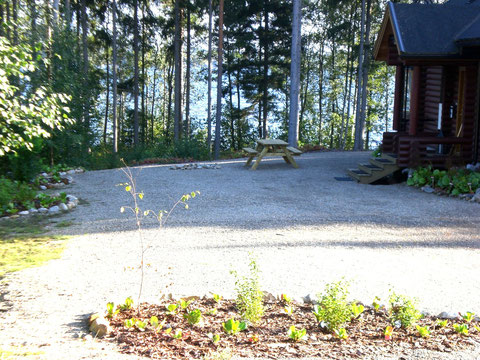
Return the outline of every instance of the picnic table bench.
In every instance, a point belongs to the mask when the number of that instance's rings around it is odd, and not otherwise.
[[[249,166],[252,162],[255,157],[258,157],[253,165],[252,164],[251,170],[256,170],[262,159],[266,156],[280,156],[289,164],[290,164],[296,168],[299,168],[292,156],[299,156],[303,152],[293,147],[287,145],[290,145],[282,140],[274,139],[263,139],[257,141],[257,145],[255,149],[248,147],[242,148],[247,154],[248,158],[245,166]]]

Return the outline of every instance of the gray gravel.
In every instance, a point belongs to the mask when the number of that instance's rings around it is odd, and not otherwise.
[[[345,170],[368,158],[370,153],[306,153],[297,159],[300,169],[294,169],[279,159],[266,159],[255,172],[243,167],[244,159],[220,162],[221,169],[170,170],[170,166],[147,166],[133,169],[140,189],[146,193],[141,209],[168,210],[182,194],[198,189],[202,194],[191,201],[189,210],[177,207],[164,228],[158,228],[153,220],[146,221],[145,242],[150,247],[146,255],[147,270],[143,301],[156,301],[162,294],[199,295],[215,292],[231,297],[234,284],[229,270],[245,271],[249,252],[253,251],[258,259],[265,290],[274,294],[287,293],[295,297],[318,293],[326,283],[344,278],[351,280],[351,297],[370,304],[376,295],[386,299],[389,289],[419,298],[421,308],[431,313],[466,311],[480,312],[480,204],[428,194],[404,185],[362,185],[355,182],[335,181],[334,176],[345,176]],[[102,342],[73,339],[84,333],[83,320],[86,314],[104,308],[107,301],[121,302],[129,295],[136,296],[138,287],[139,241],[131,214],[119,212],[120,206],[131,205],[127,192],[115,184],[127,181],[120,170],[107,170],[77,174],[68,192],[81,199],[80,207],[54,220],[75,222],[69,228],[60,230],[52,226],[52,233],[75,235],[61,259],[35,269],[28,269],[8,276],[2,291],[8,311],[0,312],[0,346],[13,345],[41,346],[48,359],[65,358],[64,351],[69,351],[69,359],[100,357],[109,359],[126,358],[115,353],[112,345]],[[476,359],[480,350],[477,346],[478,353],[473,352],[437,357],[443,359]],[[416,355],[413,351],[407,358],[435,358],[436,354]],[[378,360],[382,355],[371,355]]]

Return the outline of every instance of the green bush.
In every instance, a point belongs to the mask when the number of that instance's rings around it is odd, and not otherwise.
[[[33,207],[36,194],[36,191],[28,184],[18,181],[14,181],[0,176],[0,215],[11,214],[17,213],[19,209],[26,209]]]
[[[351,320],[352,314],[351,306],[347,299],[349,293],[348,289],[349,283],[343,280],[341,281],[327,284],[323,293],[318,294],[318,303],[315,307],[314,314],[319,322],[324,322],[328,330],[333,331],[342,327],[347,322]]]
[[[409,328],[415,325],[418,320],[422,317],[421,313],[417,310],[416,306],[417,301],[416,300],[404,295],[399,295],[392,291],[389,297],[389,316],[392,323],[400,322],[401,326],[405,328]]]
[[[249,265],[250,271],[249,276],[239,276],[236,271],[232,271],[232,273],[235,277],[236,305],[241,314],[242,319],[246,320],[253,324],[255,324],[259,322],[263,316],[264,312],[263,301],[263,293],[261,290],[259,279],[259,270],[255,259],[251,256]]]

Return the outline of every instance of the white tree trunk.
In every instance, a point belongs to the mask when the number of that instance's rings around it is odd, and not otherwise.
[[[214,154],[215,160],[219,160],[220,150],[220,138],[221,124],[222,102],[222,84],[223,62],[223,18],[224,0],[219,0],[219,29],[218,58],[217,88],[216,120],[215,135],[215,150]]]
[[[112,21],[113,25],[112,48],[112,85],[113,89],[112,90],[113,94],[112,115],[113,145],[113,152],[116,153],[118,152],[118,131],[117,108],[117,47],[116,40],[117,42],[116,15],[116,0],[112,0]]]
[[[363,149],[363,126],[362,122],[363,118],[362,109],[362,93],[363,85],[362,87],[363,75],[364,42],[365,30],[365,0],[362,0],[361,11],[361,27],[360,42],[359,55],[357,85],[357,100],[355,129],[354,150],[358,151]]]
[[[207,100],[208,104],[207,115],[207,144],[210,155],[211,153],[211,141],[212,129],[211,108],[211,98],[212,76],[212,70],[211,66],[212,60],[211,61],[212,55],[212,17],[213,9],[212,1],[214,0],[209,0],[209,24],[208,47],[208,91]]]
[[[288,135],[288,141],[291,146],[298,146],[299,118],[299,100],[301,53],[301,0],[294,0],[293,5],[292,41],[291,54],[291,72],[290,77],[291,81],[290,98],[289,126]]]

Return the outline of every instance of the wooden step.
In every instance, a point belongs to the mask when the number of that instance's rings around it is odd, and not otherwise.
[[[384,168],[370,163],[360,163],[358,166],[359,169],[367,173],[372,174],[376,171],[380,171],[384,170]]]
[[[370,174],[362,170],[358,169],[348,169],[347,172],[349,176],[355,179],[360,182],[362,182],[361,179],[364,178],[369,177],[370,175]]]
[[[381,159],[382,158],[384,158],[392,161],[396,163],[398,157],[397,154],[393,153],[382,153]]]
[[[381,158],[372,158],[369,160],[371,164],[385,169],[388,167],[395,167],[396,165],[396,161],[390,159],[379,157]]]

